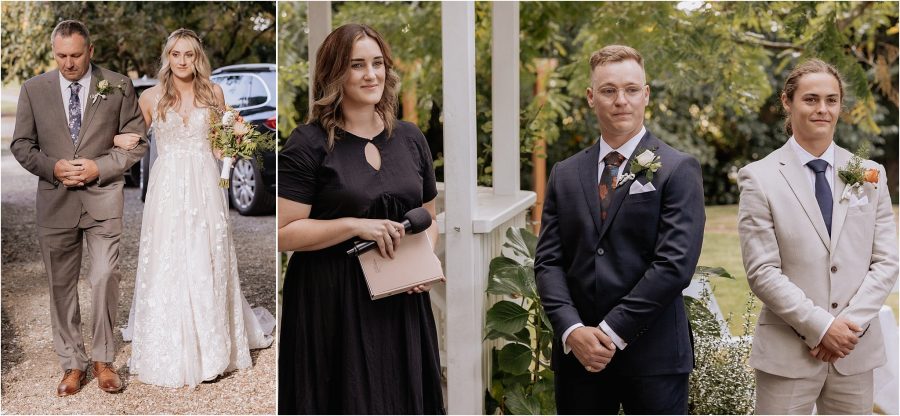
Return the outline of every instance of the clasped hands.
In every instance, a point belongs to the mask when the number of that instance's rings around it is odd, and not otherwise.
[[[68,160],[62,159],[58,160],[54,166],[54,176],[68,188],[80,187],[95,180],[99,177],[99,170],[95,162],[89,159],[79,158],[80,159]],[[133,133],[125,133],[114,136],[114,145],[126,150],[132,150],[137,146],[141,138],[140,135]]]
[[[583,326],[576,329],[571,332],[566,339],[566,343],[571,349],[575,356],[588,372],[599,372],[605,369],[615,353],[616,347],[611,338],[600,329],[596,327]]]
[[[810,354],[816,358],[824,362],[833,363],[842,358],[850,354],[859,340],[857,333],[863,331],[859,326],[843,317],[835,318],[823,337],[819,345],[810,350]]]
[[[95,162],[90,159],[79,158],[72,160],[61,159],[56,162],[53,170],[54,176],[68,188],[80,187],[95,180],[99,177],[99,171]]]

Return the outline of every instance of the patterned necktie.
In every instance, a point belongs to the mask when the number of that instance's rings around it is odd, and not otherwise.
[[[815,172],[815,195],[827,229],[830,236],[832,221],[833,197],[825,173],[828,166],[828,162],[821,159],[815,159],[807,163],[807,166]]]
[[[613,151],[606,155],[603,160],[605,165],[600,179],[599,188],[599,193],[601,205],[601,219],[605,221],[612,197],[613,191],[617,185],[618,179],[619,167],[625,159],[620,153]]]
[[[77,142],[82,122],[81,118],[81,108],[79,96],[81,85],[77,82],[70,85],[71,92],[69,102],[68,109],[70,117],[68,125],[70,132],[70,137],[74,145],[78,143]]]

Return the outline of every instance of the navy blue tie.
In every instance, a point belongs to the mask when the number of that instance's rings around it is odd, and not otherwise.
[[[826,170],[828,166],[828,162],[821,159],[814,159],[807,163],[807,166],[815,172],[815,195],[827,229],[829,234],[831,233],[833,198],[832,193],[826,178]]]
[[[68,109],[70,118],[69,123],[70,137],[74,144],[77,144],[77,140],[79,135],[82,121],[81,118],[81,108],[79,96],[81,85],[77,82],[70,85],[71,92]]]

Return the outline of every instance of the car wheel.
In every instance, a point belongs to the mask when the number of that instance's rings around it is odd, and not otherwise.
[[[239,159],[232,168],[229,193],[231,205],[242,215],[256,215],[269,214],[274,212],[275,200],[274,196],[265,189],[260,172],[254,161],[243,159]]]

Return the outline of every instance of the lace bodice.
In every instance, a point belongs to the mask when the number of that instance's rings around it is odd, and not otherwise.
[[[153,126],[156,143],[156,149],[160,157],[177,154],[192,154],[201,153],[207,155],[212,151],[209,141],[209,110],[205,108],[196,108],[191,111],[186,120],[176,111],[170,108],[166,112],[166,119],[162,120],[154,107],[153,114]]]

